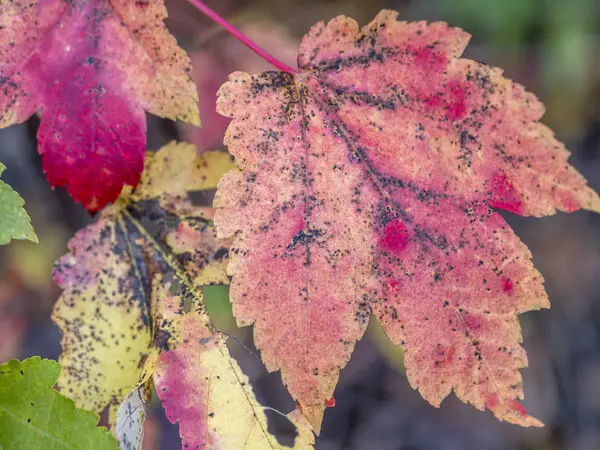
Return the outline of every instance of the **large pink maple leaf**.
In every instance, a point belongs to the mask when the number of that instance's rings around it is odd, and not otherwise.
[[[391,340],[406,349],[406,372],[411,385],[436,407],[450,392],[479,409],[489,409],[500,419],[526,426],[541,426],[517,401],[523,398],[521,370],[527,363],[517,314],[549,306],[541,275],[533,266],[530,252],[495,210],[502,209],[521,215],[542,216],[581,208],[600,211],[600,199],[568,161],[569,152],[540,121],[543,105],[522,87],[502,77],[501,70],[460,57],[470,36],[443,23],[401,23],[394,12],[384,11],[361,30],[350,18],[342,17],[314,26],[301,43],[297,75],[269,71],[255,76],[235,72],[221,89],[218,110],[232,119],[225,141],[240,170],[227,173],[218,186],[215,221],[220,237],[235,236],[229,268],[234,313],[240,325],[254,324],[255,341],[269,370],[281,370],[284,383],[318,431],[328,401],[358,339],[362,336],[372,313],[379,320]]]
[[[41,110],[42,118],[38,134],[39,151],[43,156],[43,167],[51,186],[66,186],[71,196],[92,212],[117,198],[124,184],[137,185],[143,166],[146,138],[145,112],[199,124],[195,88],[190,78],[190,62],[184,51],[179,48],[163,23],[166,11],[162,0],[17,0],[0,4],[0,127],[23,122],[36,112]]]

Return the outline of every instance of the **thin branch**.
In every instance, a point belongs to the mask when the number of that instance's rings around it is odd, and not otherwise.
[[[194,6],[216,23],[223,27],[232,35],[238,39],[262,58],[280,70],[293,75],[296,74],[296,70],[292,68],[280,61],[260,47],[227,21],[207,6],[206,6],[202,0],[188,0],[188,2]]]

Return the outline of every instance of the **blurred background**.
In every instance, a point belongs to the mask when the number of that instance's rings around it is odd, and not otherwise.
[[[505,217],[532,251],[536,265],[544,275],[553,309],[520,316],[530,367],[523,371],[526,395],[524,404],[530,413],[547,424],[543,429],[524,429],[497,421],[489,412],[479,412],[450,396],[438,410],[428,405],[409,385],[402,369],[402,353],[389,344],[379,328],[372,322],[366,336],[358,345],[335,393],[336,406],[327,410],[317,450],[509,449],[600,450],[600,216],[580,211],[542,219],[520,218],[507,213]],[[345,13],[364,25],[382,8],[396,9],[404,20],[441,20],[469,31],[474,36],[465,56],[504,68],[506,76],[520,82],[542,99],[548,109],[544,120],[573,153],[571,163],[585,175],[595,189],[600,191],[600,0],[224,0],[205,2],[284,62],[294,65],[298,41],[313,23]],[[48,317],[60,292],[50,278],[53,261],[66,251],[67,239],[92,219],[79,205],[74,205],[63,189],[51,190],[46,183],[36,149],[36,135],[39,119],[34,116],[25,124],[0,130],[0,160],[8,167],[2,178],[20,192],[25,200],[41,245],[17,241],[0,249],[0,361],[36,355],[56,359],[60,352],[60,334]],[[234,69],[255,72],[271,69],[268,65],[182,0],[165,0],[170,16],[166,24],[192,56],[204,128],[198,129],[148,117],[148,148],[155,149],[174,138],[195,143],[200,150],[221,147],[227,120],[214,113],[217,89]],[[253,383],[260,402],[287,413],[295,404],[282,387],[279,374],[267,374],[252,345],[251,328],[237,329],[230,310],[226,288],[216,287],[207,292],[209,307],[218,327],[237,337],[247,348],[230,339],[230,348]],[[180,449],[177,426],[168,423],[159,404],[154,404],[146,429],[144,450]],[[271,429],[288,442],[293,431],[274,414],[269,415]]]

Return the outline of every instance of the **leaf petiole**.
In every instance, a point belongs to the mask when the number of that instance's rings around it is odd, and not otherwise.
[[[227,20],[220,16],[206,5],[202,0],[188,0],[188,2],[194,6],[216,23],[225,28],[228,32],[247,46],[262,58],[280,70],[292,74],[292,75],[296,74],[296,70],[290,67],[277,59],[259,46],[246,36],[239,30],[229,23]]]

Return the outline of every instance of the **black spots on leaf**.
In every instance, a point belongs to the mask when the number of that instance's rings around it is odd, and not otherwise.
[[[352,191],[352,196],[350,201],[355,207],[355,209],[357,213],[361,213],[362,211],[362,200],[364,184],[365,183],[359,182],[354,187]]]
[[[434,198],[436,194],[431,191],[426,189],[421,189],[423,190],[418,191],[416,197],[418,200],[424,203],[430,203],[433,198]]]
[[[383,187],[389,187],[393,189],[403,189],[407,187],[406,183],[402,180],[398,178],[394,177],[382,177],[380,179]]]
[[[438,206],[441,200],[447,200],[450,196],[443,192],[439,192],[429,189],[423,188],[411,181],[405,181],[399,178],[387,176],[376,171],[372,171],[377,177],[382,187],[390,190],[401,189],[406,189],[413,193],[414,197],[419,201],[429,206]]]
[[[261,130],[262,134],[263,132],[263,137],[267,137],[266,138],[274,141],[277,142],[279,141],[279,136],[283,136],[283,133],[277,131],[273,129],[268,129],[270,130]]]
[[[323,61],[311,67],[314,70],[318,72],[324,72],[333,71],[338,72],[344,67],[348,67],[347,61],[344,65],[344,60],[340,57],[327,61]]]
[[[490,94],[495,94],[497,86],[491,80],[491,78],[488,72],[489,70],[488,66],[484,63],[478,61],[479,68],[473,72],[469,71],[466,76],[467,81],[475,83],[482,91],[486,91]]]
[[[229,253],[229,249],[225,247],[221,247],[216,250],[212,255],[211,259],[216,260],[220,260],[225,259],[228,257]]]
[[[474,136],[473,136],[467,131],[462,130],[460,137],[460,143],[461,147],[467,147],[470,143],[474,143],[477,142]]]
[[[3,111],[0,111],[0,115],[9,114],[11,109],[17,102],[20,97],[25,97],[28,95],[22,88],[22,84],[15,81],[9,78],[10,77],[0,76],[0,87],[4,96],[6,100]]]
[[[326,255],[325,260],[332,268],[336,268],[337,266],[344,256],[351,254],[351,250],[347,249],[344,250],[337,248],[333,250],[327,250],[327,257]]]
[[[99,241],[100,245],[104,240],[111,238],[112,234],[112,227],[108,225],[104,226],[106,227],[103,227],[99,234]]]
[[[415,238],[424,244],[430,243],[435,247],[445,252],[449,249],[449,244],[447,239],[444,235],[427,230],[423,228],[416,224],[413,229],[413,233]]]
[[[415,137],[416,139],[424,141],[425,139],[425,129],[421,123],[418,123],[417,126],[415,133]]]
[[[168,343],[171,338],[171,333],[163,328],[159,328],[161,329],[156,330],[154,334],[153,341],[154,345],[159,348],[164,350],[168,350]]]
[[[362,34],[354,43],[355,47],[360,48],[367,47],[371,47],[370,52],[375,46],[377,41],[375,36],[371,35]]]
[[[357,91],[346,88],[335,88],[336,100],[343,102],[349,102],[355,105],[366,105],[371,106],[380,111],[385,110],[389,110],[393,111],[396,110],[396,103],[400,100],[400,96],[394,95],[387,99],[362,91]]]
[[[399,105],[404,105],[408,103],[408,97],[404,89],[402,89],[395,85],[390,88],[392,92],[386,97],[378,96],[365,91],[359,91],[346,87],[336,87],[323,84],[324,88],[334,95],[329,95],[327,99],[337,105],[349,102],[355,105],[366,105],[375,108],[379,111],[389,110],[390,111],[395,111]]]
[[[72,319],[58,317],[62,324],[65,342],[76,349],[77,373],[69,373],[72,378],[80,381],[90,379],[92,388],[98,390],[101,381],[94,381],[94,371],[100,362],[92,353],[99,347],[119,348],[127,354],[133,349],[127,346],[127,341],[140,339],[151,331],[154,344],[160,348],[166,348],[171,335],[167,326],[152,330],[150,305],[151,301],[153,282],[157,277],[163,277],[163,284],[178,285],[177,295],[191,297],[189,286],[193,284],[197,274],[209,259],[220,260],[227,258],[229,250],[225,247],[211,248],[210,222],[200,214],[196,216],[190,204],[180,196],[166,196],[159,203],[156,199],[143,201],[125,206],[118,204],[112,207],[112,213],[102,218],[107,224],[96,229],[96,236],[89,229],[82,233],[85,239],[79,246],[72,245],[72,256],[59,260],[55,276],[64,281],[60,283],[65,290],[61,302],[66,307],[76,307],[75,302],[96,302],[89,307],[83,308],[77,317]],[[185,230],[206,233],[208,241],[203,241],[189,251],[175,251],[167,238],[170,234],[179,230],[180,225],[185,225]],[[130,326],[118,333],[106,333],[101,324],[111,319],[111,314],[133,314],[137,314]],[[190,206],[190,216],[180,217],[168,211]],[[124,369],[124,362],[115,362],[116,366]],[[85,289],[90,295],[82,295]]]
[[[316,242],[318,238],[325,235],[325,231],[322,229],[305,229],[301,230],[293,236],[292,240],[285,249],[292,250],[300,246],[308,246],[314,242]]]
[[[148,297],[150,290],[150,281],[148,271],[147,255],[144,249],[140,244],[146,243],[144,237],[140,235],[139,230],[129,221],[124,221],[125,228],[120,227],[116,227],[115,233],[116,245],[122,252],[126,252],[130,265],[128,276],[118,279],[118,297],[121,299],[131,299],[132,302],[138,303],[142,312],[142,320],[144,324],[149,325],[150,311],[150,305]]]
[[[250,85],[250,94],[254,97],[266,90],[286,90],[295,83],[293,75],[284,72],[276,71],[267,71],[253,77],[252,82]]]
[[[308,181],[307,167],[305,158],[303,156],[300,161],[301,162],[296,162],[292,163],[291,167],[287,166],[282,166],[281,171],[288,170],[288,177],[290,181],[294,182],[299,180],[303,182],[304,185],[306,185]]]
[[[357,308],[355,312],[355,320],[359,323],[361,327],[366,327],[369,321],[371,313],[371,305],[370,307],[371,301],[365,296],[363,296],[363,300],[358,303]]]
[[[531,163],[527,162],[531,158],[527,155],[523,156],[515,156],[507,152],[504,144],[497,143],[492,145],[492,147],[497,157],[507,164],[512,166],[513,168],[517,168],[519,164],[526,163],[529,168],[531,167]]]
[[[358,56],[338,57],[330,60],[326,60],[319,63],[308,68],[316,72],[317,74],[323,72],[339,71],[345,68],[351,68],[355,66],[366,68],[373,64],[381,64],[398,53],[398,50],[394,48],[380,48],[382,49],[369,48],[366,53]]]
[[[294,77],[290,74],[283,72],[269,71],[253,76],[248,91],[250,98],[255,102],[260,102],[261,96],[265,95],[269,92],[275,92],[277,96],[281,99],[280,113],[274,116],[279,119],[274,123],[278,127],[282,127],[298,117],[300,109],[301,97],[309,94],[306,87],[296,83]],[[269,138],[269,141],[263,141],[268,147],[269,143],[277,143],[282,135],[273,130],[263,130]],[[262,152],[267,153],[268,148],[265,148]]]

